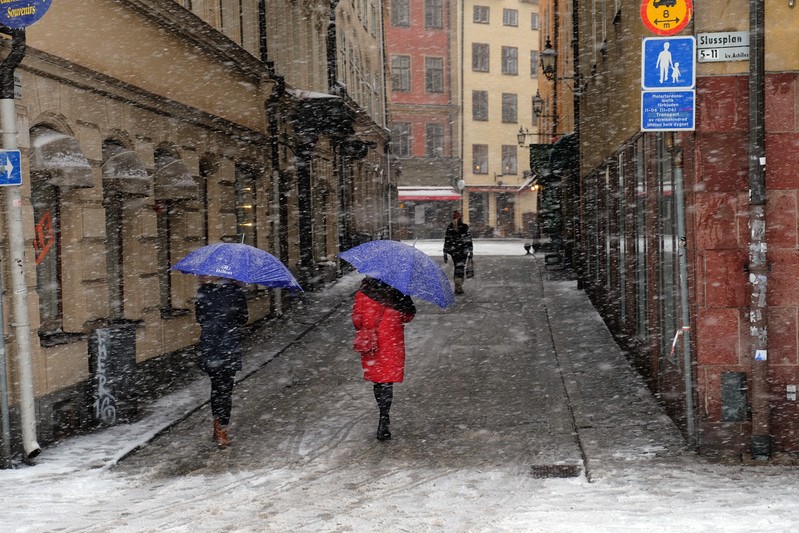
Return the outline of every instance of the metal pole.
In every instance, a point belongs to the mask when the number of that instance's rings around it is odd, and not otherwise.
[[[686,425],[689,447],[694,449],[696,445],[696,430],[694,408],[693,367],[690,337],[690,315],[688,281],[686,235],[685,208],[683,173],[683,158],[682,149],[675,146],[674,151],[674,189],[676,213],[677,236],[680,249],[678,258],[680,283],[681,321],[681,329],[683,340],[683,355]]]
[[[0,276],[0,410],[2,417],[2,437],[3,441],[2,452],[2,468],[6,469],[11,468],[11,441],[10,420],[8,390],[7,368],[6,359],[7,354],[6,347],[4,329],[4,319],[2,301],[3,286],[2,281],[2,276]]]
[[[750,0],[749,141],[749,218],[750,232],[748,269],[749,273],[750,297],[749,315],[750,323],[750,356],[752,360],[751,390],[752,421],[751,454],[755,460],[768,460],[771,455],[770,413],[768,377],[768,308],[766,300],[768,277],[765,206],[766,200],[765,165],[765,124],[764,117],[765,107],[764,96],[765,88],[764,17],[765,13],[764,0]]]
[[[6,190],[6,207],[9,253],[11,261],[11,272],[13,296],[13,326],[16,339],[19,383],[21,427],[24,452],[29,459],[38,455],[41,451],[36,437],[35,397],[33,384],[27,290],[25,277],[26,271],[24,256],[25,249],[21,207],[22,203],[19,186],[8,186]],[[17,139],[16,109],[13,91],[13,71],[25,55],[25,30],[11,30],[12,40],[12,51],[2,64],[0,104],[0,127],[2,131],[2,144],[4,150],[18,150]]]

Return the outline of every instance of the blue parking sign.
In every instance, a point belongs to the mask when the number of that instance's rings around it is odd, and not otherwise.
[[[0,186],[21,185],[21,158],[20,151],[16,150],[0,150]]]
[[[642,72],[641,77],[642,89],[648,90],[691,89],[695,87],[696,73],[695,69],[696,45],[696,40],[694,36],[681,36],[679,37],[652,37],[643,39],[642,48]]]

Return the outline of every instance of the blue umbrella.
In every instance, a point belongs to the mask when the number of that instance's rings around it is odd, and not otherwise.
[[[267,252],[249,245],[241,243],[216,243],[198,248],[176,263],[172,268],[179,271],[190,274],[216,276],[233,279],[247,283],[260,284],[268,287],[283,288],[302,291],[301,287],[295,278],[281,261]]]
[[[378,240],[365,243],[339,254],[339,257],[351,264],[361,273],[375,278],[395,288],[408,296],[415,296],[445,308],[454,305],[455,301],[451,286],[445,273],[435,261],[423,252],[409,245],[394,240]]]

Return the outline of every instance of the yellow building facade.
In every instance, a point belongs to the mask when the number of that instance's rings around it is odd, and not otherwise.
[[[534,178],[530,171],[530,145],[541,143],[537,135],[539,118],[533,114],[533,99],[538,90],[539,30],[538,2],[512,0],[488,3],[477,0],[467,0],[459,4],[460,82],[460,102],[462,110],[462,147],[464,195],[464,211],[475,236],[533,236],[537,206],[537,196],[532,186]],[[519,142],[520,130],[527,135]]]

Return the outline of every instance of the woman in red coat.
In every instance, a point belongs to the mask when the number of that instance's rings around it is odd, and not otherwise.
[[[378,440],[387,440],[391,438],[389,412],[393,398],[393,383],[403,382],[405,361],[404,326],[414,318],[416,310],[411,298],[377,279],[365,277],[355,296],[352,313],[352,321],[356,329],[356,339],[369,338],[369,330],[376,331],[376,344],[369,340],[355,347],[361,352],[364,379],[374,383],[374,393],[379,409]]]

